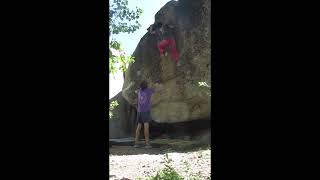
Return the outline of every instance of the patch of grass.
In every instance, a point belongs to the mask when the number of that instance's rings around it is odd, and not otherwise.
[[[164,160],[165,164],[165,168],[157,172],[158,173],[154,176],[147,177],[145,180],[182,180],[184,179],[171,165],[172,160],[170,158],[169,160],[168,154],[165,154]]]
[[[167,153],[164,157],[165,168],[157,172],[158,173],[154,176],[150,176],[144,179],[145,180],[185,180],[183,179],[192,180],[199,180],[210,179],[210,177],[204,177],[200,171],[196,174],[190,174],[191,166],[187,161],[184,161],[185,168],[186,168],[185,172],[190,175],[186,176],[188,177],[184,177],[175,170],[171,165],[172,159],[169,158]],[[142,178],[138,178],[138,180],[143,180]]]

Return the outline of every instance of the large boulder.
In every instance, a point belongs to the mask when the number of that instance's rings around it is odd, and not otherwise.
[[[109,106],[111,102],[116,101],[119,105],[117,106],[111,111],[113,115],[112,116],[109,120],[109,138],[124,138],[129,136],[133,136],[134,130],[134,124],[136,115],[136,111],[135,108],[130,105],[123,97],[121,92],[120,92],[115,96],[109,100]]]
[[[198,82],[205,82],[210,85],[211,79],[211,33],[210,24],[211,0],[180,0],[169,2],[159,10],[155,16],[155,22],[161,22],[164,24],[172,24],[175,28],[175,35],[177,46],[180,56],[181,66],[177,67],[171,58],[170,54],[161,59],[157,47],[156,37],[150,33],[146,33],[141,39],[134,52],[135,62],[129,65],[127,72],[126,70],[122,94],[123,98],[134,108],[137,102],[137,96],[133,91],[139,88],[140,81],[145,80],[151,84],[160,79],[164,88],[161,94],[157,93],[152,97],[152,106],[151,115],[153,120],[159,123],[170,123],[183,122],[201,119],[210,119],[210,100],[211,98],[210,89],[199,86]]]

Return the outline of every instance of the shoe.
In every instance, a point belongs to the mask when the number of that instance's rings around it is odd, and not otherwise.
[[[146,145],[145,148],[148,149],[152,148],[152,146],[150,145]]]

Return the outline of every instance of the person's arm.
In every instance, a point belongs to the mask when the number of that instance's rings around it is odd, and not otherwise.
[[[131,82],[126,88],[121,91],[123,92],[127,91],[136,83],[133,82]]]
[[[158,92],[161,93],[163,89],[163,85],[158,82],[156,82],[153,87],[154,91],[154,92]]]
[[[135,104],[133,104],[138,110],[138,96],[137,98]],[[135,93],[136,95],[137,93],[137,97],[138,95],[139,89],[138,89],[134,91]]]

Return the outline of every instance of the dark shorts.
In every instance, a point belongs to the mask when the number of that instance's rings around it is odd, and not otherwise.
[[[150,122],[151,120],[151,118],[150,111],[146,111],[148,112],[138,112],[137,115],[137,123],[143,123]]]

